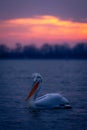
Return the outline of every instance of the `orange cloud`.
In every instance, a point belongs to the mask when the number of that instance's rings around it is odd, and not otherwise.
[[[44,15],[45,16],[38,16],[30,18],[23,18],[15,19],[0,21],[0,40],[8,39],[8,41],[12,40],[16,42],[25,42],[27,41],[36,42],[40,41],[45,42],[49,42],[66,41],[74,41],[87,40],[87,23],[81,23],[68,20],[62,20],[57,17],[52,16],[48,16]]]

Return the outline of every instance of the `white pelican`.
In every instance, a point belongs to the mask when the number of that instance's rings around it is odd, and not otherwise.
[[[62,108],[71,108],[71,107],[68,100],[64,97],[61,95],[57,93],[53,93],[47,94],[43,96],[37,98],[37,95],[41,87],[42,77],[39,73],[34,73],[33,76],[33,83],[32,88],[27,97],[26,96],[26,101],[29,101],[29,107],[35,109],[47,109]]]

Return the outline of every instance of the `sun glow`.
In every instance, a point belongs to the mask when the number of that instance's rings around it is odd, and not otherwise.
[[[75,21],[66,20],[62,20],[57,17],[52,16],[48,16],[44,15],[45,16],[37,16],[29,18],[22,18],[6,20],[0,21],[0,41],[4,40],[7,41],[22,42],[32,42],[36,43],[41,42],[54,42],[52,43],[63,41],[74,41],[87,40],[87,23],[73,22]]]

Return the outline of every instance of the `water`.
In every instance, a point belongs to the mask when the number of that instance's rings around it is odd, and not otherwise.
[[[40,61],[40,60],[1,60],[0,63],[0,130],[87,130],[87,61],[85,60],[47,60],[49,61],[44,60]],[[27,96],[29,89],[31,86],[32,80],[28,78],[30,77],[33,72],[38,72],[42,74],[44,79],[42,84],[42,88],[38,96],[53,92],[58,92],[62,94],[67,98],[68,98],[73,108],[72,109],[64,110],[56,110],[58,109],[52,110],[46,110],[32,111],[28,108],[28,104],[25,101],[25,97]]]

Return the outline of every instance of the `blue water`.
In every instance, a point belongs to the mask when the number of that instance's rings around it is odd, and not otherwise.
[[[0,130],[87,130],[87,61],[85,60],[40,60],[1,60],[0,63]],[[40,110],[35,111],[29,110],[27,102],[25,102],[25,97],[27,96],[29,89],[31,86],[32,80],[28,78],[30,77],[33,72],[40,72],[43,77],[43,78],[42,88],[38,96],[43,95],[47,93],[56,92],[63,94],[70,102],[72,106],[72,109],[68,109],[66,110],[62,109],[48,110]]]

